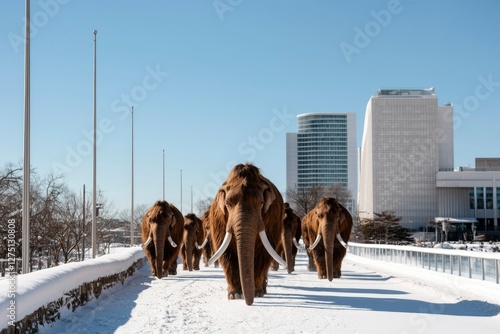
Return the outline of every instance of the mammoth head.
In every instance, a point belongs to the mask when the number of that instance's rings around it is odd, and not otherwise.
[[[253,207],[261,208],[263,213],[267,212],[272,203],[276,200],[276,196],[267,180],[262,177],[258,168],[249,164],[244,165],[240,164],[235,167],[221,187],[216,197],[216,200],[222,212],[226,212],[238,204],[250,205]]]
[[[329,197],[323,197],[315,208],[315,213],[320,223],[320,225],[322,221],[323,223],[339,221],[338,220],[342,211],[341,207],[338,203],[335,198]]]
[[[298,226],[298,222],[296,218],[297,216],[294,214],[293,209],[290,208],[285,206],[284,218],[283,223],[284,228],[292,230],[296,230]]]
[[[176,222],[175,216],[173,211],[167,201],[157,201],[150,211],[148,213],[148,221],[150,224],[153,223],[160,225],[169,225],[174,226]]]
[[[262,206],[262,213],[266,212],[276,198],[274,193],[268,185],[263,185],[259,192],[254,192],[248,197],[248,193],[243,196],[237,189],[227,186],[220,189],[217,195],[217,200],[219,207],[221,211],[225,212],[239,203],[244,199],[246,200],[256,202],[254,203],[248,203],[255,205],[255,207]]]
[[[198,232],[198,228],[197,217],[192,213],[190,213],[185,216],[184,217],[184,229],[188,231],[193,231],[196,233]]]
[[[343,246],[347,248],[347,244],[342,238],[339,232],[340,227],[345,217],[343,213],[342,206],[337,202],[335,198],[327,197],[323,197],[315,208],[315,214],[317,218],[318,228],[318,233],[316,239],[309,249],[313,249],[317,246],[321,239],[324,233],[324,237],[333,240],[333,238],[329,238],[329,235],[333,237],[336,236],[339,241]],[[329,281],[331,278],[329,275]]]

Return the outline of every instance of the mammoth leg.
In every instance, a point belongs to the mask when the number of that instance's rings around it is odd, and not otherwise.
[[[307,250],[308,260],[308,270],[311,271],[317,271],[316,265],[315,264],[314,257],[311,250]]]
[[[291,263],[292,261],[291,268],[292,266],[292,271],[295,271],[294,266],[295,268],[296,255],[298,251],[299,250],[295,247],[293,247],[292,252],[292,256]]]
[[[211,256],[211,250],[206,249],[208,250],[204,251],[206,250],[203,251],[203,256],[205,267],[209,267],[208,261]]]
[[[186,247],[184,243],[181,248],[180,252],[182,263],[183,270],[188,270],[187,257],[186,251]]]
[[[193,251],[193,270],[200,270],[200,269],[201,251],[196,249],[196,250]]]
[[[263,297],[267,292],[267,281],[268,281],[266,273],[265,272],[259,276],[255,278],[255,297]]]
[[[150,244],[143,250],[145,250],[146,256],[150,264],[152,277],[153,276],[156,276],[155,266],[156,262],[156,255],[154,246],[151,244]]]
[[[228,285],[227,289],[228,293],[228,299],[242,299],[243,295],[240,279],[239,265],[236,259],[236,253],[227,254],[231,252],[226,252],[228,253],[222,255],[219,259],[223,269],[224,269],[226,280]]]
[[[171,265],[168,265],[168,274],[173,275],[177,275],[177,261],[176,259],[169,264]],[[164,264],[166,263],[165,261]]]
[[[274,271],[278,271],[279,269],[279,263],[275,260],[273,260],[271,264],[270,269]],[[276,250],[278,254],[280,254],[281,257],[285,258],[284,253],[283,249],[282,251],[281,243],[277,248]]]
[[[325,252],[324,248],[322,247],[317,246],[313,251],[314,262],[317,269],[318,274],[318,278],[323,279],[327,277],[326,265]]]
[[[335,246],[333,262],[333,277],[336,278],[340,278],[341,276],[341,266],[344,256],[345,258],[346,252],[346,248],[343,246],[336,243]]]

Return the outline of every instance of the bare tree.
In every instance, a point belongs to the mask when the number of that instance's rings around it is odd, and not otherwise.
[[[61,200],[58,206],[58,213],[57,215],[58,219],[54,222],[55,224],[53,240],[55,248],[58,252],[62,254],[64,263],[68,262],[73,251],[78,248],[78,242],[80,241],[81,235],[78,228],[81,224],[82,218],[82,211],[81,202],[75,193],[68,191],[61,196]],[[59,260],[56,256],[56,262]]]
[[[334,197],[337,201],[339,203],[343,205],[343,206],[347,206],[347,203],[352,200],[352,195],[349,189],[340,183],[334,183],[327,187],[326,190],[325,196],[330,197]]]
[[[15,255],[16,258],[21,258],[21,245],[20,241],[21,237],[22,215],[22,164],[16,165],[9,163],[0,171],[0,221],[2,222],[0,225],[0,258],[7,259],[8,248],[12,248],[14,241]],[[14,231],[14,233],[9,233],[9,229]]]
[[[340,204],[345,205],[351,198],[350,190],[338,183],[336,183],[326,187],[320,185],[316,185],[306,188],[299,188],[296,186],[293,188],[288,188],[286,192],[286,199],[299,217],[305,216],[310,210],[314,208],[319,201],[324,197],[335,197]]]
[[[200,217],[208,210],[214,199],[215,198],[209,197],[202,200],[200,200],[196,202],[197,216]]]
[[[149,206],[146,204],[139,204],[134,207],[134,225],[133,223],[134,236],[139,235],[140,235],[141,231],[141,229],[142,219],[149,209]],[[130,209],[125,209],[121,210],[118,216],[120,220],[124,221],[130,224],[131,214]],[[134,240],[136,244],[141,242],[139,241],[141,240]],[[126,226],[129,227],[130,225]]]
[[[51,262],[50,257],[56,258],[56,254],[53,251],[53,246],[50,240],[53,234],[55,220],[58,216],[57,210],[60,204],[60,196],[69,191],[63,181],[62,177],[50,174],[44,178],[40,178],[35,172],[32,177],[30,196],[31,215],[30,224],[30,259],[31,267],[34,263],[33,259],[36,255],[38,258],[38,269],[42,269],[42,255],[47,261],[46,265],[50,266]]]

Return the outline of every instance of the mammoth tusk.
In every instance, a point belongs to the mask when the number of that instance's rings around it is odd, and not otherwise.
[[[170,235],[169,237],[168,235],[168,240],[172,246],[172,247],[176,248],[174,247],[177,247],[177,245],[173,240]]]
[[[198,245],[197,241],[196,243],[195,241],[195,247],[196,245],[197,249],[201,249],[204,248],[208,240],[208,237],[206,237],[202,244],[203,245]]]
[[[281,265],[285,267],[287,267],[287,263],[278,255],[271,245],[264,230],[258,233],[264,246],[270,255]]]
[[[292,240],[294,244],[297,248],[297,249],[301,249],[301,247],[299,243],[297,241],[295,237],[292,239]]]
[[[222,243],[220,247],[214,255],[209,259],[208,264],[209,266],[219,259],[219,258],[225,251],[229,245],[232,237],[231,233],[227,232],[226,233]]]
[[[339,241],[347,250],[348,246],[347,243],[343,240],[339,232],[337,235],[338,242]]]
[[[321,239],[321,235],[319,232],[318,234],[315,241],[314,242],[309,248],[311,250],[312,250],[317,246]]]
[[[152,237],[150,236],[149,236],[145,243],[142,245],[142,248],[146,248],[151,242],[152,241]]]

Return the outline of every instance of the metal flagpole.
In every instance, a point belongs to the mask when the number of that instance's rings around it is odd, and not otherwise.
[[[162,200],[165,200],[165,150],[163,150],[163,158],[162,173],[162,177],[163,191]]]
[[[134,108],[132,105],[132,145],[131,150],[132,148],[131,174],[132,172],[131,179],[131,195],[131,214],[130,233],[131,233],[130,240],[130,245],[133,246],[134,244]]]
[[[29,264],[30,242],[30,160],[30,0],[26,0],[25,5],[25,84],[25,93],[24,128],[24,164],[23,169],[24,175],[22,205],[22,273],[24,274],[29,272],[30,268]]]
[[[85,230],[86,224],[86,212],[85,193],[85,184],[83,184],[83,219],[82,238],[83,241],[82,246],[82,261],[86,260],[85,259],[85,244],[86,228]]]
[[[93,94],[93,104],[94,108],[93,117],[93,126],[94,130],[93,139],[93,189],[92,212],[92,258],[95,258],[97,253],[97,229],[96,214],[97,216],[96,205],[97,198],[96,193],[96,40],[97,30],[93,30],[94,38],[94,71]]]

